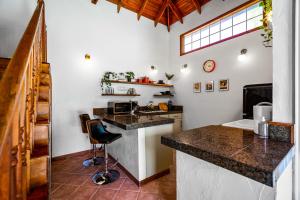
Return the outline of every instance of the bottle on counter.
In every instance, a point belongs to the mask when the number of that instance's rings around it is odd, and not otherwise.
[[[173,103],[170,99],[168,102],[168,111],[171,111],[173,107]]]
[[[265,118],[266,117],[262,117],[262,121],[258,123],[258,133],[260,138],[268,138],[268,124]]]

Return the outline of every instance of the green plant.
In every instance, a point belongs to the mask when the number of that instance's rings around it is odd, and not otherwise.
[[[169,80],[171,80],[174,76],[174,74],[171,74],[165,73],[166,78]]]
[[[261,36],[264,37],[263,45],[266,47],[272,47],[272,42],[273,38],[272,31],[272,0],[264,0],[260,2],[260,6],[262,6],[264,10],[263,20],[262,18],[263,26],[260,28],[265,31],[264,32]]]
[[[106,86],[111,86],[111,78],[115,79],[117,76],[117,74],[113,72],[105,72],[102,78],[101,79],[101,87],[103,91],[104,84]]]
[[[132,82],[130,81],[135,78],[135,76],[134,72],[130,71],[129,72],[125,72],[125,77],[127,78],[128,82]]]

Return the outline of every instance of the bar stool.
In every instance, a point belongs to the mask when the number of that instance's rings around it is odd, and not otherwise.
[[[97,147],[96,149],[96,144],[101,144],[96,141],[93,143],[91,142],[93,149],[93,157],[91,158],[89,158],[83,161],[83,166],[86,167],[100,165],[104,163],[104,157],[97,157],[97,152],[96,154]],[[91,120],[89,115],[87,114],[82,114],[80,115],[79,115],[81,123],[82,131],[83,133],[87,133],[88,135],[87,125],[86,121]]]
[[[110,169],[108,169],[108,158],[107,145],[122,137],[122,134],[112,133],[106,130],[106,127],[104,126],[100,120],[91,120],[87,121],[87,130],[88,130],[91,142],[97,142],[101,144],[104,144],[105,160],[105,170],[103,171],[98,171],[97,173],[93,175],[92,180],[95,184],[100,184],[102,185],[114,182],[115,181],[120,177],[120,173],[116,170]]]

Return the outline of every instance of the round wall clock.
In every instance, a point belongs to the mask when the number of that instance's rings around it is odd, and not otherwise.
[[[208,60],[204,62],[203,66],[203,70],[208,73],[213,72],[215,70],[216,64],[214,60]]]

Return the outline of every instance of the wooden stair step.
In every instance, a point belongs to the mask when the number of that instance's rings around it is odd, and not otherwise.
[[[39,101],[49,101],[50,93],[50,86],[46,86],[42,85],[40,86],[39,87]]]
[[[35,145],[33,149],[32,154],[30,160],[30,189],[33,189],[40,186],[44,185],[48,183],[48,175],[49,155],[49,146],[47,145]]]
[[[34,145],[48,145],[49,143],[49,124],[36,124],[34,128]]]
[[[37,118],[41,120],[44,119],[44,120],[48,119],[49,120],[50,109],[50,105],[49,102],[45,101],[38,101],[37,106]]]
[[[50,156],[49,155],[49,146],[47,145],[34,145],[34,147],[32,151],[31,159],[39,158],[44,157]]]
[[[42,63],[41,70],[42,73],[50,74],[50,64],[48,63]]]
[[[44,185],[37,187],[31,190],[28,196],[27,195],[27,200],[43,200],[48,199],[49,193],[49,188],[48,184],[44,184]]]
[[[10,58],[0,58],[0,81],[3,75],[10,60]]]
[[[50,86],[51,84],[51,78],[50,74],[45,73],[41,73],[40,76],[40,87],[41,85],[46,86]]]

